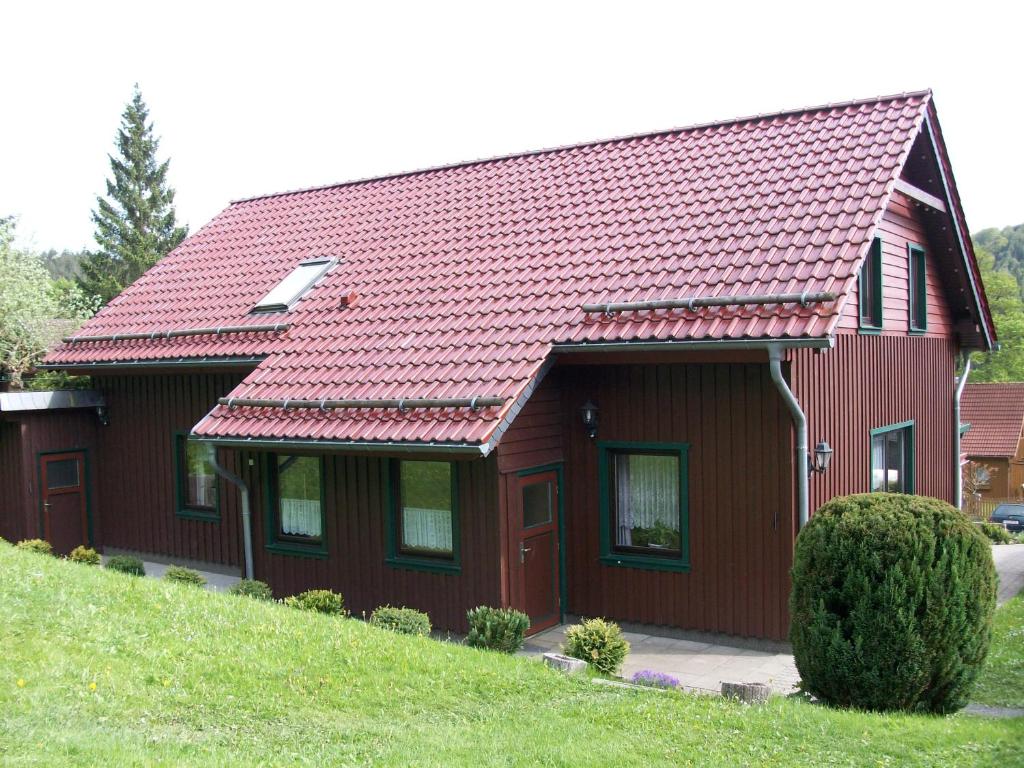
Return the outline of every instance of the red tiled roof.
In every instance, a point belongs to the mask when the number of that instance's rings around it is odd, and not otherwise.
[[[825,337],[831,332],[856,276],[861,259],[925,113],[930,94],[926,92],[765,116],[470,163],[365,181],[237,201],[167,256],[80,330],[89,335],[283,321],[292,323],[288,332],[64,345],[49,355],[48,364],[261,355],[267,358],[230,394],[247,398],[392,398],[501,396],[507,405],[473,411],[317,411],[218,407],[195,428],[200,435],[359,441],[485,442],[559,342]],[[806,291],[836,291],[840,300],[823,304],[629,313],[610,318],[582,312],[582,303]],[[325,254],[341,261],[289,314],[250,315],[252,306],[301,260]],[[354,291],[355,305],[339,309],[340,298]]]
[[[962,440],[961,450],[968,456],[993,457],[1015,457],[1024,422],[1024,383],[985,383],[969,384],[965,387],[961,400],[961,421],[970,424],[970,429]]]

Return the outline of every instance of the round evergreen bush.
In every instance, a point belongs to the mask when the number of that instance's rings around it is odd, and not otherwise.
[[[228,590],[231,595],[244,596],[259,600],[264,600],[268,601],[273,599],[272,591],[269,585],[262,581],[256,580],[243,579],[231,585]]]
[[[832,705],[865,709],[951,713],[965,706],[988,651],[996,591],[996,576],[988,540],[954,507],[936,499],[900,494],[875,493],[836,498],[822,506],[797,537],[792,578],[790,639],[804,690]]]
[[[425,636],[429,635],[431,630],[431,623],[427,613],[409,607],[396,607],[385,605],[374,610],[370,617],[370,624],[377,627],[390,630],[402,634]]]
[[[343,596],[328,589],[313,589],[284,599],[284,604],[298,609],[334,615],[346,615]]]
[[[34,552],[38,554],[52,555],[53,553],[51,544],[44,540],[36,538],[37,539],[28,539],[20,541],[16,544],[16,548],[20,550]]]
[[[92,566],[96,566],[100,564],[101,558],[99,554],[95,549],[87,547],[83,545],[79,545],[72,550],[68,556],[70,561]]]
[[[181,566],[170,565],[163,576],[163,580],[188,585],[201,587],[206,585],[207,581],[205,577],[196,570]]]
[[[584,620],[581,624],[568,627],[565,633],[564,651],[567,655],[584,661],[597,670],[608,675],[613,675],[618,673],[630,649],[630,644],[622,636],[621,630],[618,624],[599,618]]]
[[[529,618],[525,613],[509,608],[497,608],[486,606],[481,606],[467,611],[467,622],[470,628],[465,641],[469,646],[493,650],[511,654],[515,653],[523,646],[526,633],[530,625]]]
[[[104,568],[130,575],[139,576],[145,576],[145,571],[143,561],[137,557],[130,555],[115,555],[107,559]]]

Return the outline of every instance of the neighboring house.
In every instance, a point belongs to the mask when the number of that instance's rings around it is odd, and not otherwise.
[[[961,419],[969,428],[962,440],[962,452],[973,465],[975,490],[984,499],[1019,499],[1024,497],[1024,403],[1024,382],[967,384],[961,399]]]
[[[357,615],[385,602],[420,607],[442,628],[464,629],[466,609],[482,604],[516,606],[540,629],[570,613],[747,636],[785,638],[790,567],[796,531],[807,513],[834,495],[880,488],[955,499],[954,365],[959,351],[991,348],[994,333],[930,94],[925,92],[754,117],[236,201],[149,271],[47,358],[47,367],[91,375],[109,410],[109,425],[96,430],[90,450],[92,542],[100,546],[245,567],[281,595],[319,586],[339,590]],[[807,436],[835,448],[828,471],[809,473]],[[215,461],[238,475],[247,492],[215,476]],[[252,511],[251,550],[245,545],[243,499]]]

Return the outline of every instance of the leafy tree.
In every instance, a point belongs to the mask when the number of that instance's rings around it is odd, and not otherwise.
[[[86,293],[98,295],[103,303],[107,303],[183,240],[187,234],[187,227],[177,227],[174,205],[174,190],[167,185],[168,160],[157,162],[158,140],[155,136],[147,107],[136,84],[132,100],[126,106],[116,140],[118,155],[110,157],[113,179],[106,180],[107,197],[97,197],[98,208],[92,214],[96,227],[95,238],[100,250],[91,253],[83,263],[81,284]]]
[[[0,218],[0,366],[10,377],[12,388],[21,388],[24,374],[30,370],[51,345],[95,311],[94,307],[76,286],[71,291],[55,289],[44,264],[37,255],[14,247],[15,224],[13,218]]]
[[[1000,350],[974,357],[971,380],[979,382],[1024,381],[1024,301],[1021,297],[1021,290],[1017,280],[1011,272],[997,266],[995,256],[983,246],[976,244],[975,250],[986,294],[996,327],[1000,346]]]

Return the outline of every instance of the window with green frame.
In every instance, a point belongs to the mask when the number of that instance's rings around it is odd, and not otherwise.
[[[173,447],[175,472],[176,514],[181,517],[212,521],[219,521],[219,503],[217,477],[213,467],[215,448],[212,444],[199,442],[190,438],[186,432],[179,432],[174,435]]]
[[[870,431],[870,491],[875,492],[915,493],[914,467],[915,461],[914,421],[908,421],[875,429]]]
[[[909,327],[911,332],[925,332],[927,328],[926,260],[926,253],[923,247],[915,244],[908,244],[909,300]]]
[[[391,506],[388,529],[388,551],[387,562],[392,565],[439,571],[456,571],[460,570],[459,555],[459,533],[457,499],[457,465],[451,462],[411,460],[396,460],[391,463]]]
[[[601,526],[600,531],[600,560],[609,565],[666,570],[689,570],[687,444],[611,442],[598,442]]]
[[[876,236],[873,240],[868,254],[861,269],[858,285],[859,303],[859,323],[861,330],[875,331],[881,329],[883,324],[882,294],[883,290],[882,279],[882,239]]]
[[[267,548],[284,553],[322,555],[326,553],[324,479],[324,465],[322,457],[272,454],[267,457]]]

